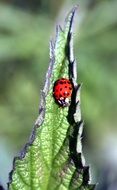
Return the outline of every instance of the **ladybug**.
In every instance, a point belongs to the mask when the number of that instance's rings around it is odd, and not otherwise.
[[[64,78],[60,78],[62,79],[59,79],[54,83],[53,94],[54,97],[56,102],[62,107],[66,107],[70,105],[72,92],[73,90],[73,86],[72,82],[68,79]]]

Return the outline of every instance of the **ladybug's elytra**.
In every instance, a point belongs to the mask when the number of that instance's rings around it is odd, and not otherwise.
[[[53,95],[55,99],[55,100],[61,107],[65,107],[70,105],[71,97],[73,89],[73,85],[71,81],[70,80],[65,78],[60,78],[62,79],[59,79],[55,82],[53,90]]]

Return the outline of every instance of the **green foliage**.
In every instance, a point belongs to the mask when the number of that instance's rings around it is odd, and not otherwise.
[[[53,31],[53,27],[60,18],[54,16],[50,17],[55,12],[57,16],[64,12],[67,12],[69,7],[71,7],[73,3],[79,3],[79,15],[78,20],[80,23],[75,35],[75,54],[79,64],[78,67],[79,70],[78,81],[83,82],[82,94],[81,94],[83,118],[84,118],[86,126],[85,131],[87,133],[86,152],[94,151],[94,160],[98,159],[97,163],[102,162],[96,155],[100,155],[99,152],[95,154],[97,147],[101,148],[104,138],[111,132],[117,133],[117,129],[116,125],[117,121],[117,106],[115,106],[117,101],[117,84],[116,86],[117,76],[116,72],[117,68],[117,45],[116,41],[117,37],[117,25],[116,14],[117,0],[98,0],[94,1],[90,0],[73,1],[65,0],[62,6],[58,8],[58,1],[50,0],[50,4],[45,0],[42,3],[43,10],[40,8],[35,14],[24,8],[14,6],[12,2],[16,1],[11,1],[5,4],[0,4],[0,92],[0,121],[1,125],[0,130],[0,139],[6,141],[6,152],[8,152],[9,146],[12,151],[7,159],[11,160],[9,157],[13,154],[15,155],[24,144],[29,135],[34,121],[37,114],[39,98],[39,92],[43,86],[42,82],[46,71],[49,59],[48,52],[48,44]],[[0,162],[1,171],[3,171],[3,167],[5,159]],[[7,179],[8,169],[7,173],[3,172]],[[4,154],[1,149],[0,154]],[[7,184],[5,180],[3,184]],[[98,167],[96,162],[95,167]],[[37,1],[33,1],[34,4]]]
[[[21,130],[26,124],[24,138],[25,138],[31,127],[31,122],[32,124],[38,108],[33,106],[38,104],[38,85],[42,90],[42,80],[47,67],[48,59],[48,45],[49,37],[51,34],[51,29],[54,23],[47,14],[41,13],[35,15],[12,6],[9,6],[1,4],[0,7],[0,86],[1,92],[0,96],[1,98],[0,103],[1,111],[1,115],[7,115],[7,122],[2,116],[1,118],[2,122],[1,135],[5,134],[9,134],[10,139],[15,142],[15,136],[19,136],[18,141],[19,146],[21,146],[19,131]],[[116,56],[117,46],[114,40],[117,38],[116,15],[116,0],[108,1],[96,1],[93,7],[89,8],[88,4],[92,4],[90,0],[86,1],[85,0],[79,3],[79,14],[81,14],[81,20],[79,28],[79,33],[80,37],[78,38],[79,42],[76,41],[76,56],[78,56],[78,60],[81,64],[79,66],[79,80],[83,82],[84,85],[82,93],[83,103],[83,113],[86,123],[90,123],[89,127],[90,135],[97,139],[97,130],[100,128],[95,124],[101,125],[106,122],[103,128],[108,128],[110,122],[114,128],[116,121],[116,116],[117,110],[115,106],[117,94],[116,82],[117,78],[116,71]],[[23,89],[20,81],[23,75],[24,80],[24,84],[30,83],[30,89],[24,91],[25,95],[20,98]],[[23,120],[19,119],[16,110],[21,108],[22,106],[22,114],[26,116]],[[32,88],[34,92],[30,102],[24,103],[28,94],[32,94]],[[28,114],[30,119],[29,123],[25,110],[27,106],[29,112]],[[11,120],[15,122],[14,126],[20,126],[16,128],[13,127]],[[19,103],[18,105],[15,104],[16,98]],[[11,111],[11,107],[14,111],[12,115]],[[93,108],[92,117],[90,113]],[[9,126],[7,123],[11,123]],[[6,135],[5,138],[8,138]],[[11,138],[12,135],[14,138]]]
[[[8,134],[11,139],[11,143],[15,146],[14,142],[19,139],[20,141],[20,135],[23,138],[21,143],[16,145],[21,147],[21,144],[25,142],[25,138],[29,128],[31,128],[33,122],[35,118],[36,110],[38,110],[38,98],[39,94],[38,85],[42,87],[41,83],[44,72],[45,64],[48,60],[48,50],[49,32],[51,28],[52,22],[47,16],[42,16],[32,15],[24,12],[20,10],[9,6],[5,6],[1,5],[0,8],[0,79],[0,89],[2,90],[1,97],[1,102],[0,106],[1,112],[0,119],[4,127],[1,130],[1,135]],[[46,27],[48,27],[48,34],[46,31]],[[5,119],[7,116],[7,120]]]
[[[72,26],[74,14],[76,8],[74,8],[69,14],[66,20],[64,30],[59,27],[57,29],[57,34],[55,44],[51,42],[51,51],[50,49],[51,60],[50,64],[46,78],[45,86],[42,92],[42,97],[41,102],[40,113],[38,118],[35,124],[35,127],[30,140],[23,151],[19,157],[14,159],[14,165],[12,173],[11,172],[10,177],[9,190],[18,190],[20,189],[25,190],[39,190],[39,189],[43,190],[47,189],[70,190],[76,189],[83,190],[87,190],[94,189],[95,186],[89,184],[89,168],[85,166],[82,161],[81,137],[82,133],[83,123],[81,120],[80,109],[80,87],[76,83],[74,58],[70,55],[73,55],[71,43],[72,33]],[[62,108],[55,103],[53,96],[53,87],[54,83],[57,79],[62,77],[69,78],[70,76],[73,81],[74,87],[74,91],[72,96],[71,103],[70,107],[66,107]]]
[[[115,105],[117,100],[117,88],[116,84],[117,76],[115,72],[117,68],[116,59],[117,61],[117,53],[116,55],[117,48],[117,44],[114,42],[117,37],[117,30],[116,23],[117,25],[117,20],[115,16],[116,12],[117,1],[113,0],[114,1],[99,1],[92,9],[88,9],[84,13],[82,22],[79,30],[80,36],[79,41],[76,45],[76,49],[78,49],[78,61],[83,64],[79,64],[79,71],[80,73],[79,80],[83,81],[83,90],[82,94],[83,104],[83,112],[85,119],[89,125],[87,126],[90,134],[90,138],[92,138],[93,142],[99,146],[98,137],[100,136],[103,141],[105,129],[106,131],[110,130],[110,125],[113,129],[117,129],[115,127],[117,108]],[[99,126],[102,126],[101,130]]]

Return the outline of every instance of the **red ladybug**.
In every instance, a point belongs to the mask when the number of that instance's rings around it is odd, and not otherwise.
[[[55,82],[53,90],[53,95],[55,99],[55,100],[60,106],[65,107],[70,105],[71,97],[73,89],[73,85],[71,81],[70,80],[65,78],[60,78],[62,79],[59,79]]]

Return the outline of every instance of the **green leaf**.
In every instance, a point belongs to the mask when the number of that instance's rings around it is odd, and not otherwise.
[[[76,82],[76,63],[73,55],[72,38],[72,34],[73,20],[75,12],[77,8],[76,6],[68,15],[66,19],[63,31],[59,25],[57,28],[57,33],[55,42],[50,42],[50,65],[46,76],[46,80],[44,88],[41,95],[42,96],[40,105],[39,116],[36,121],[32,134],[28,142],[23,150],[18,157],[14,159],[13,169],[10,175],[10,180],[8,184],[8,189],[11,190],[20,190],[18,189],[27,190],[73,190],[77,189],[82,190],[87,190],[94,189],[95,185],[89,184],[89,167],[85,166],[83,159],[81,139],[83,128],[83,123],[81,119],[80,106],[80,86]],[[73,83],[74,88],[73,93],[71,99],[71,103],[69,107],[60,107],[55,101],[53,97],[53,86],[56,80],[62,77],[69,78]]]

